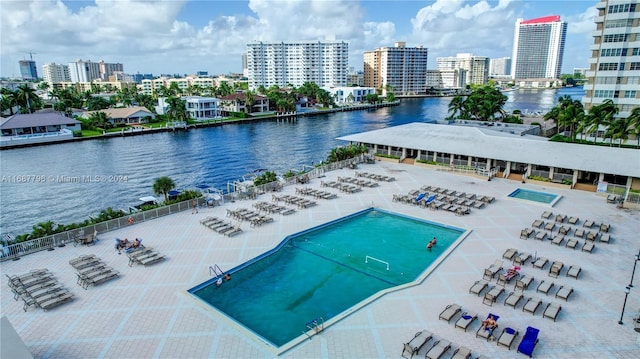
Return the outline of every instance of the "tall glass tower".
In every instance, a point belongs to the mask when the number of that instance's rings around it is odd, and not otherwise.
[[[516,21],[513,47],[511,73],[513,79],[532,79],[536,78],[545,79],[558,79],[560,78],[567,26],[566,22],[561,21],[560,16],[555,15],[526,20],[520,18]]]
[[[38,77],[37,72],[36,65],[35,61],[31,60],[20,60],[19,63],[21,77],[26,80],[36,80]]]

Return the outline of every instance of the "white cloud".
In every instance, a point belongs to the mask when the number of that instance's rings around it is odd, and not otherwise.
[[[568,24],[567,28],[567,32],[571,34],[587,34],[590,38],[592,32],[595,28],[594,18],[598,15],[598,11],[595,6],[593,6],[588,8],[582,13],[572,16],[568,16],[564,19]]]
[[[429,49],[429,58],[455,55],[458,51],[487,56],[510,56],[514,22],[532,3],[513,0],[437,0],[411,15],[390,9],[388,18],[367,19],[367,2],[327,0],[247,0],[245,8],[230,6],[236,13],[227,13],[223,2],[213,6],[210,17],[205,14],[182,14],[187,0],[96,0],[73,10],[60,0],[0,0],[0,60],[2,75],[17,75],[17,61],[28,56],[25,52],[33,51],[39,68],[47,62],[67,63],[78,58],[123,63],[126,72],[177,72],[181,73],[205,70],[215,73],[240,70],[240,55],[246,51],[246,44],[253,41],[295,41],[332,39],[349,41],[350,64],[359,69],[362,65],[362,52],[382,46],[392,46],[395,41],[406,41],[409,46],[423,45]],[[590,35],[595,9],[591,7],[583,13],[569,17],[569,32]],[[405,30],[406,24],[411,24],[410,30]]]
[[[435,57],[448,56],[455,56],[458,52],[471,53],[480,56],[500,57],[505,56],[510,56],[512,46],[514,26],[516,15],[516,7],[521,5],[509,0],[501,1],[493,7],[487,2],[483,0],[473,3],[461,0],[437,0],[436,2],[421,9],[411,20],[413,27],[413,41],[422,44],[430,50],[430,63],[435,64]]]

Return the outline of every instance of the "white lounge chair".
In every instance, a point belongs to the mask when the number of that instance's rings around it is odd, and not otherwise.
[[[571,266],[570,266],[566,274],[568,277],[572,277],[576,279],[578,279],[579,276],[581,272],[581,268],[582,267],[573,265]]]
[[[417,332],[414,336],[408,343],[404,343],[404,347],[402,352],[402,356],[409,359],[413,357],[413,355],[417,354],[422,347],[430,340],[433,338],[433,334],[426,330],[422,330],[424,331]],[[407,352],[410,356],[408,357],[404,356]]]
[[[457,314],[463,309],[460,305],[453,303],[454,304],[447,305],[447,307],[440,313],[439,318],[440,319],[446,320],[448,322]]]
[[[559,304],[553,303],[548,303],[543,313],[543,317],[549,318],[554,320],[554,322],[556,321],[557,317],[560,312],[562,308]]]
[[[559,290],[556,292],[555,297],[558,298],[565,299],[563,300],[568,301],[568,299],[571,295],[573,293],[573,289],[572,287],[564,286],[560,286]]]
[[[442,357],[451,347],[451,342],[447,340],[443,339],[442,339],[438,341],[437,341],[433,347],[427,351],[426,356],[425,354],[425,359],[438,359]]]
[[[489,283],[485,280],[476,280],[473,285],[470,287],[469,292],[475,294],[479,296],[483,290],[487,288]]]
[[[462,315],[455,323],[455,327],[463,329],[466,332],[469,327],[478,317],[477,313],[468,313],[466,312],[462,314]]]

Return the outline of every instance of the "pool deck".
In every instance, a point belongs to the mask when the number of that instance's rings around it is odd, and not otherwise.
[[[634,263],[634,256],[640,249],[640,213],[615,208],[602,196],[588,192],[543,187],[497,178],[489,182],[483,179],[387,162],[377,162],[370,165],[360,165],[359,171],[393,176],[397,180],[353,194],[343,194],[334,189],[320,186],[320,182],[355,175],[354,170],[340,170],[326,173],[326,178],[312,180],[308,187],[338,193],[338,199],[317,200],[318,205],[287,216],[273,215],[275,221],[253,229],[243,223],[244,233],[230,238],[214,232],[198,222],[206,216],[216,216],[226,219],[226,209],[249,208],[257,201],[271,201],[272,194],[260,195],[255,201],[245,200],[213,208],[203,208],[197,215],[188,211],[100,234],[97,245],[59,248],[0,263],[1,274],[21,274],[36,268],[48,268],[62,284],[74,294],[75,300],[45,312],[35,307],[23,312],[22,302],[14,301],[6,276],[2,275],[0,315],[7,317],[35,358],[270,358],[276,356],[273,351],[186,294],[186,290],[211,278],[208,267],[217,263],[223,270],[228,270],[271,249],[286,236],[372,206],[407,215],[471,230],[469,235],[421,284],[385,295],[280,356],[284,358],[400,358],[403,345],[418,331],[426,329],[454,344],[442,358],[450,358],[455,348],[465,346],[471,349],[474,358],[480,354],[493,358],[527,357],[515,352],[527,325],[540,329],[540,340],[534,352],[535,358],[637,358],[640,348],[640,334],[634,331],[634,318],[640,310],[640,273],[628,297],[622,325],[618,323]],[[483,277],[484,269],[501,257],[507,247],[562,262],[566,265],[559,278],[548,277],[548,264],[542,271],[526,263],[520,272],[536,278],[523,295],[541,298],[544,304],[533,315],[523,311],[523,300],[515,309],[502,304],[514,285],[509,283],[493,307],[483,304],[483,298],[469,293],[470,285]],[[547,211],[581,218],[577,228],[587,219],[611,224],[611,244],[597,242],[593,254],[552,245],[550,240],[520,239],[520,232]],[[424,184],[495,197],[495,202],[464,217],[443,211],[435,211],[392,201],[392,194],[403,194]],[[508,325],[521,333],[510,350],[474,336],[480,321],[473,323],[467,332],[453,326],[458,315],[449,323],[438,319],[440,312],[450,303],[457,303],[467,311],[478,313],[481,321],[489,312],[499,315],[500,330]],[[119,278],[85,290],[76,284],[76,274],[67,261],[83,254],[94,254],[121,273]],[[150,266],[128,266],[128,257],[113,250],[114,237],[143,238],[143,244],[167,256],[167,260]],[[553,208],[504,199],[517,187],[561,194],[562,198]],[[563,305],[557,321],[541,317],[545,307],[550,301]],[[567,302],[554,296],[560,285],[572,286],[575,290]],[[547,295],[535,291],[541,280],[554,282],[556,287]],[[581,265],[582,272],[578,280],[564,276],[570,265]],[[295,186],[290,186],[278,194],[295,194]],[[301,318],[301,330],[308,318]],[[418,353],[424,358],[426,347]]]

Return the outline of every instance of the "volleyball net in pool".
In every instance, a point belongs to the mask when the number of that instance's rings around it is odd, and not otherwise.
[[[328,246],[317,241],[310,240],[305,238],[293,240],[289,243],[292,247],[322,258],[323,259],[362,273],[366,275],[375,277],[380,280],[393,285],[398,285],[412,279],[408,279],[404,272],[400,271],[399,266],[394,265],[393,261],[369,254],[364,250],[357,248],[337,248],[334,246]]]

